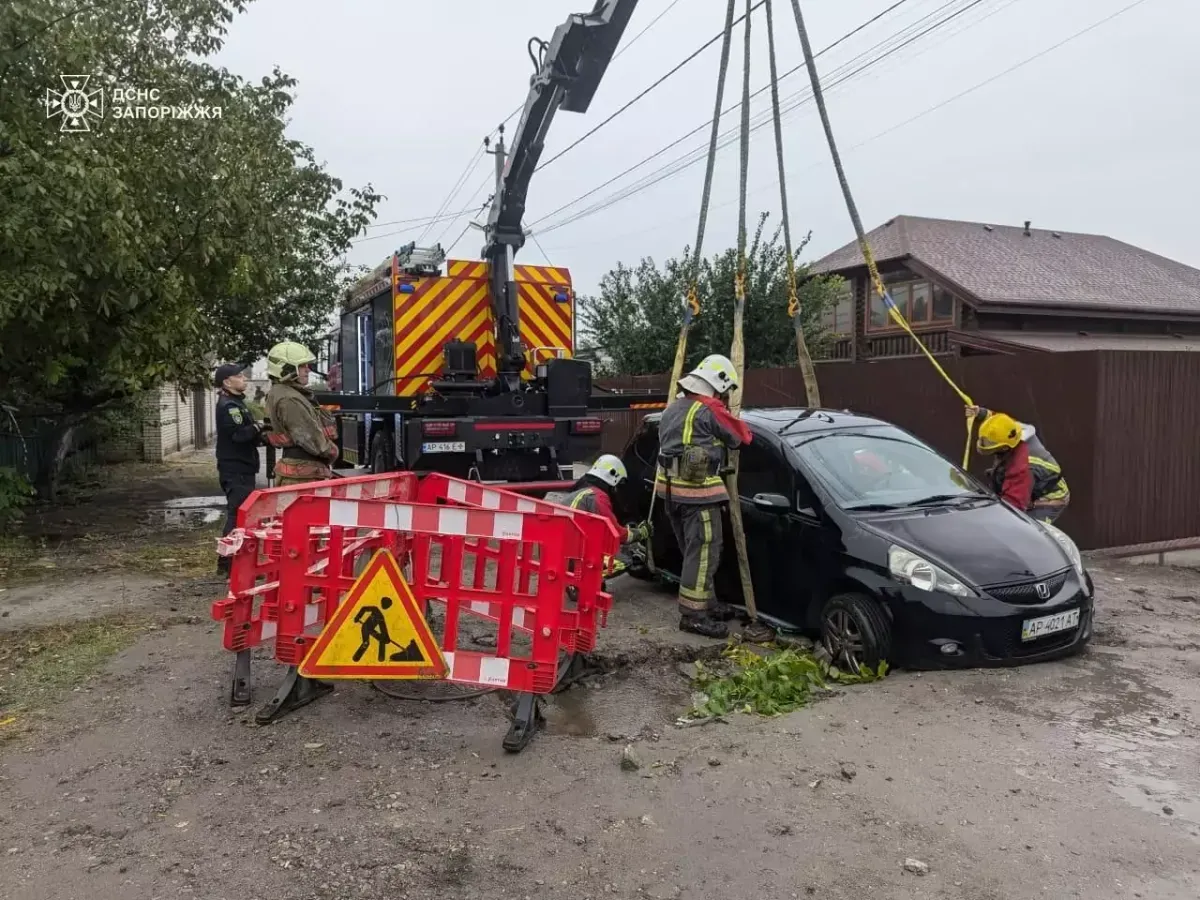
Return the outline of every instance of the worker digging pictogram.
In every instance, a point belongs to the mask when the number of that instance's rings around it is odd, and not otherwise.
[[[299,667],[299,675],[310,678],[438,679],[446,675],[446,664],[395,559],[387,549],[376,551]]]

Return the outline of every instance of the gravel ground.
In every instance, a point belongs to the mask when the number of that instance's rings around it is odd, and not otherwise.
[[[37,731],[0,747],[0,880],[6,900],[112,900],[189,897],[211,900],[389,900],[478,897],[547,898],[953,898],[959,900],[1050,898],[1193,900],[1200,894],[1200,580],[1194,572],[1106,564],[1093,570],[1100,598],[1096,642],[1081,659],[1011,670],[926,674],[893,673],[882,683],[844,689],[804,710],[771,721],[734,715],[728,723],[680,729],[673,723],[689,702],[680,663],[712,648],[675,631],[670,598],[623,577],[599,655],[612,672],[551,699],[546,730],[519,756],[501,752],[506,717],[496,694],[454,704],[395,701],[355,682],[266,728],[226,706],[229,664],[206,610],[216,588],[166,582],[57,582],[0,595],[0,605],[35,623],[70,607],[68,596],[94,596],[99,606],[173,613],[47,714]],[[267,700],[280,669],[256,663],[256,704]],[[628,745],[639,767],[629,772],[619,764]]]

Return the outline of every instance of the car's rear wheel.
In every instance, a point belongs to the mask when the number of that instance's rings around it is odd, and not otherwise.
[[[861,665],[873,670],[882,662],[889,659],[891,648],[891,625],[883,608],[872,598],[863,594],[847,593],[837,595],[829,599],[821,612],[821,633],[822,643],[833,664],[847,672],[857,672]]]

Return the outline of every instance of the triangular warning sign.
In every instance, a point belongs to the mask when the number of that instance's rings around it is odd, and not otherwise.
[[[308,678],[341,679],[443,679],[449,670],[424,617],[421,613],[395,559],[388,550],[376,552],[363,572],[357,579],[299,667],[299,674]]]

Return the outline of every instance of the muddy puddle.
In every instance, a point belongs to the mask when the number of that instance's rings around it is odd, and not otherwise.
[[[548,698],[544,708],[547,733],[566,736],[588,738],[598,737],[613,740],[627,739],[651,731],[661,731],[679,718],[688,706],[690,695],[681,678],[678,685],[664,685],[660,680],[653,683],[638,677],[593,683],[583,683]]]
[[[152,526],[172,528],[195,528],[215,523],[223,519],[225,513],[226,501],[224,496],[204,496],[174,499],[150,509],[147,514],[147,523]]]

